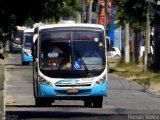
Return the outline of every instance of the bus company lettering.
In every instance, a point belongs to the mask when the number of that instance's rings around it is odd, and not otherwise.
[[[160,120],[160,115],[156,114],[129,114],[128,117],[129,120]]]

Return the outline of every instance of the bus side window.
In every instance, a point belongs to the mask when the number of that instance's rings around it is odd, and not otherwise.
[[[34,44],[33,42],[32,48],[32,52],[33,60],[34,62],[37,57],[37,39]]]
[[[34,62],[36,57],[37,59],[37,44],[38,38],[38,34],[34,34],[33,37],[32,51],[33,60]]]

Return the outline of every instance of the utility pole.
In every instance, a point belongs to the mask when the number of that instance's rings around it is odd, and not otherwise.
[[[129,63],[130,62],[130,58],[129,45],[129,23],[125,23],[125,63]]]
[[[148,55],[150,47],[150,25],[149,12],[150,2],[149,0],[148,5],[146,19],[146,34],[145,47],[144,61],[144,71],[147,71],[148,63]]]

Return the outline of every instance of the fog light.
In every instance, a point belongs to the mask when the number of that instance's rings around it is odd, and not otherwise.
[[[99,85],[104,83],[106,80],[106,75],[100,79],[96,81],[95,80],[95,85]]]
[[[101,83],[98,81],[96,81],[96,84],[99,85]]]
[[[51,86],[52,86],[52,83],[49,81],[48,81],[45,79],[41,77],[39,77],[39,82],[44,85]]]

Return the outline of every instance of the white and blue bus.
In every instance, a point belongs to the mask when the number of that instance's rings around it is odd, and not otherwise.
[[[11,40],[9,42],[9,46],[10,52],[21,52],[21,46],[22,48],[21,44],[22,45],[23,34],[25,27],[21,26],[17,26],[15,32],[14,30],[11,34]]]
[[[31,52],[32,44],[33,46],[33,41],[34,29],[25,29],[23,33],[23,38],[21,51],[21,55],[22,65],[29,65],[29,63],[33,61],[33,57]]]
[[[36,41],[34,44],[34,51],[33,74],[33,82],[35,102],[36,106],[50,106],[53,101],[58,100],[84,100],[84,106],[89,107],[96,107],[101,108],[103,104],[103,97],[107,95],[108,86],[107,77],[107,65],[106,50],[105,31],[103,25],[91,24],[79,24],[62,24],[48,25],[40,26],[37,33],[34,38]]]

